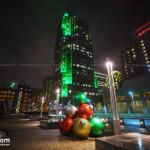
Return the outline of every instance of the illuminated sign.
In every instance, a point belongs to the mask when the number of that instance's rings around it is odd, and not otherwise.
[[[150,31],[150,28],[146,28],[146,29],[138,33],[138,37],[140,37],[149,31]]]
[[[135,34],[139,37],[140,37],[146,33],[150,31],[150,22],[148,22],[136,30],[134,31],[134,35]]]

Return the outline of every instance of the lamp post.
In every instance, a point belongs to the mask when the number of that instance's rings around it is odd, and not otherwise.
[[[58,118],[59,110],[59,98],[60,90],[59,87],[56,91],[56,118]]]
[[[110,59],[108,58],[106,58],[106,64],[108,75],[109,84],[110,98],[111,103],[112,107],[112,115],[113,119],[114,131],[115,135],[117,135],[121,134],[120,121],[117,109],[117,107],[116,94],[114,84],[114,80],[112,70],[113,72],[112,62],[108,60]]]
[[[44,99],[44,95],[41,99],[41,111],[40,116],[42,119],[43,113],[43,107]]]
[[[129,91],[128,93],[131,97],[133,103],[133,107],[135,113],[136,111],[136,102],[134,98],[133,92]]]

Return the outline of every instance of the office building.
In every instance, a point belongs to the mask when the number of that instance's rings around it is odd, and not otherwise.
[[[88,23],[87,23],[81,19],[66,12],[63,16],[61,21],[57,29],[56,41],[54,57],[54,67],[53,74],[54,80],[53,89],[55,92],[58,87],[60,90],[60,99],[63,101],[71,101],[73,100],[73,96],[78,92],[85,92],[92,100],[96,101],[96,100],[98,96],[98,83],[96,78],[93,60],[93,47],[91,39],[89,33],[89,28]]]
[[[148,22],[136,30],[133,34],[133,35],[126,46],[123,47],[125,48],[122,48],[121,56],[122,70],[123,76],[125,80],[131,79],[131,78],[140,76],[146,74],[148,74],[150,71],[150,22]]]

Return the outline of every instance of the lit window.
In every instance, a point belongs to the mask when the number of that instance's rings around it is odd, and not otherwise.
[[[134,48],[131,50],[134,51]]]
[[[144,47],[141,48],[144,49],[145,49],[145,45]]]
[[[130,51],[127,51],[127,55],[129,52]]]
[[[146,64],[149,64],[149,61],[146,61]]]
[[[145,41],[141,40],[140,43],[143,43]]]
[[[145,60],[148,60],[148,57],[145,57]]]
[[[133,55],[134,59],[136,56],[137,55]]]

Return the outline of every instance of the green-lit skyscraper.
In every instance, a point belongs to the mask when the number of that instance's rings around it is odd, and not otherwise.
[[[53,69],[54,84],[53,88],[54,90],[58,88],[60,88],[60,96],[62,101],[65,100],[70,100],[72,101],[74,95],[78,92],[86,92],[89,97],[95,101],[97,99],[98,95],[97,89],[98,87],[98,83],[96,79],[96,75],[94,74],[93,55],[93,49],[92,42],[89,35],[89,29],[88,24],[84,21],[80,19],[75,16],[70,15],[69,13],[65,13],[63,16],[61,21],[57,29],[56,41],[54,59],[54,71]]]

